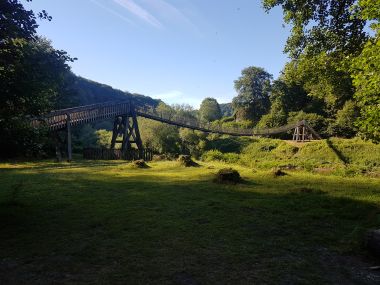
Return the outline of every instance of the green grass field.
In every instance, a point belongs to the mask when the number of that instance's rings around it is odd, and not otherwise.
[[[0,163],[0,284],[297,284],[380,284],[380,272],[368,269],[378,261],[368,255],[360,243],[367,228],[380,228],[380,179],[364,177],[347,178],[335,176],[325,176],[303,172],[291,172],[285,177],[274,177],[269,170],[256,171],[235,165],[246,182],[236,185],[220,185],[212,181],[216,171],[226,165],[216,162],[203,163],[197,168],[181,168],[174,162],[152,162],[149,169],[136,169],[123,162],[93,162],[79,160],[70,164],[56,164],[50,162]]]

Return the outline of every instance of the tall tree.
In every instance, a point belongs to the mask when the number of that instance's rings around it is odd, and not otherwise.
[[[357,122],[357,124],[364,136],[374,140],[380,142],[380,0],[359,0],[360,14],[363,20],[369,20],[372,22],[371,26],[375,33],[375,34],[366,44],[360,55],[355,58],[352,63],[352,73],[354,80],[354,85],[356,89],[355,97],[361,110],[361,114]]]
[[[290,55],[291,61],[285,67],[283,80],[289,84],[289,80],[301,85],[312,101],[314,112],[329,118],[332,124],[330,130],[337,129],[334,121],[348,110],[346,102],[353,99],[355,91],[349,67],[352,59],[360,54],[369,36],[365,30],[367,20],[360,16],[361,7],[357,5],[358,0],[262,0],[264,7],[267,11],[277,6],[281,6],[283,10],[284,21],[291,26],[291,34],[288,39],[284,50]],[[355,128],[352,128],[349,133],[353,133]]]
[[[0,5],[0,91],[0,144],[1,156],[13,154],[20,154],[26,151],[35,152],[42,145],[32,139],[40,135],[35,136],[24,119],[28,115],[38,115],[68,101],[68,82],[73,78],[67,63],[74,60],[63,51],[55,50],[47,40],[38,37],[36,30],[37,26],[36,17],[51,19],[44,10],[37,16],[31,11],[27,11],[18,0],[1,0]]]
[[[238,119],[257,121],[259,120],[261,116],[267,113],[270,107],[270,100],[269,100],[271,81],[273,76],[262,68],[252,66],[242,70],[242,76],[234,82],[235,88],[238,93],[238,95],[234,98],[232,103],[235,114]]]
[[[222,116],[220,107],[216,99],[212,98],[205,98],[202,102],[200,106],[199,112],[200,120],[203,122],[211,122],[217,120],[219,120]]]
[[[360,51],[367,38],[364,28],[366,21],[357,16],[356,10],[354,5],[358,0],[262,0],[264,8],[268,11],[277,6],[281,6],[283,10],[284,20],[287,24],[290,24],[292,29],[285,48],[285,51],[289,53],[292,58],[296,58],[303,53],[310,55],[318,54],[323,51],[328,53],[333,52],[343,53],[347,55],[354,54]]]

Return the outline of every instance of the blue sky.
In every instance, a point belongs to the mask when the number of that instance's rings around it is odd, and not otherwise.
[[[282,52],[289,30],[283,27],[282,14],[280,9],[273,10],[268,14],[261,8],[261,0],[118,0],[35,0],[25,6],[36,11],[44,9],[54,18],[51,22],[41,21],[38,33],[51,39],[55,48],[66,50],[71,56],[79,58],[72,66],[73,71],[80,76],[126,91],[142,94],[161,99],[168,103],[185,103],[198,107],[204,97],[214,97],[221,103],[230,102],[236,94],[233,87],[233,81],[238,78],[243,68],[254,65],[262,67],[277,77],[288,58]]]

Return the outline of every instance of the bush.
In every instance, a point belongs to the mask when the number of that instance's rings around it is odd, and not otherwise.
[[[239,160],[239,154],[233,153],[223,153],[217,150],[212,150],[205,152],[202,156],[202,160],[205,161],[221,161],[229,163],[237,163]]]

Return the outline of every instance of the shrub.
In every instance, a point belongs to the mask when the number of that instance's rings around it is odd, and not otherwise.
[[[233,153],[223,153],[217,150],[212,150],[205,152],[202,156],[202,160],[205,161],[221,161],[229,163],[237,163],[239,160],[239,154]]]

